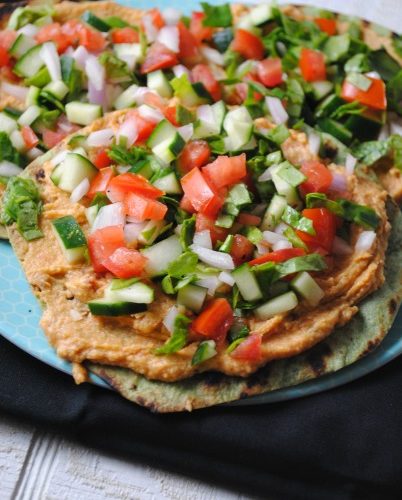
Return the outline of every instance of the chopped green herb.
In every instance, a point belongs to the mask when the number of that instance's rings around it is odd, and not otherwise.
[[[394,111],[402,117],[402,68],[393,78],[388,81],[386,88],[387,99],[388,105],[388,109]]]
[[[99,61],[105,68],[108,79],[117,82],[128,82],[132,80],[134,75],[129,69],[126,62],[120,59],[115,55],[111,52],[103,52],[99,57]]]
[[[287,206],[282,216],[282,220],[289,225],[295,229],[305,232],[311,235],[316,235],[313,225],[313,221],[307,218],[302,216],[298,211],[291,207]]]
[[[367,55],[361,53],[359,54],[355,54],[354,56],[347,60],[344,66],[345,73],[362,73],[367,72],[371,70]]]
[[[288,161],[283,161],[285,162],[281,163],[276,173],[280,177],[293,187],[296,187],[304,182],[307,178],[300,170],[295,167]]]
[[[213,357],[217,354],[216,345],[214,340],[208,340],[202,342],[198,345],[197,349],[192,359],[191,364],[193,367]]]
[[[192,243],[194,235],[195,229],[195,217],[194,215],[191,217],[183,220],[180,233],[180,242],[184,250],[187,250],[188,248]]]
[[[175,278],[181,278],[186,275],[195,272],[198,261],[198,256],[194,253],[190,251],[187,251],[182,254],[174,261],[169,265],[168,270],[169,275]]]
[[[226,28],[231,26],[233,21],[232,16],[230,5],[228,4],[213,6],[206,2],[201,2],[201,5],[205,14],[205,18],[203,20],[203,25],[205,26]]]
[[[296,233],[293,228],[289,227],[284,231],[284,235],[289,241],[291,243],[293,247],[297,248],[301,248],[307,251],[308,249],[306,245]]]
[[[188,329],[191,319],[187,317],[182,314],[178,314],[175,319],[173,328],[173,332],[171,336],[167,342],[160,348],[156,349],[155,353],[159,355],[163,355],[175,353],[181,349],[186,345],[188,337]]]
[[[0,161],[4,161],[4,160],[8,161],[17,165],[22,165],[22,160],[21,156],[14,147],[9,137],[6,132],[0,132]]]
[[[248,240],[255,245],[256,245],[261,242],[263,238],[261,230],[258,227],[254,226],[248,226],[244,231],[244,233]]]
[[[110,159],[114,161],[116,164],[123,165],[130,165],[134,166],[141,160],[145,159],[147,153],[144,149],[137,147],[133,147],[130,149],[128,149],[124,146],[117,145],[113,145],[108,151],[107,153]]]
[[[277,265],[277,268],[281,278],[282,278],[291,274],[300,272],[305,271],[321,271],[326,269],[327,265],[324,259],[321,255],[312,253],[308,255],[295,257]]]
[[[230,253],[231,250],[233,245],[234,240],[234,236],[232,235],[228,235],[225,240],[222,244],[219,249],[220,252]]]

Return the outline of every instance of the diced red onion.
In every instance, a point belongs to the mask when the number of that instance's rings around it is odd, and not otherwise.
[[[270,250],[268,247],[264,242],[261,242],[256,244],[257,251],[259,255],[264,255],[270,252]]]
[[[195,232],[194,234],[193,241],[194,245],[196,245],[204,248],[211,249],[213,248],[212,243],[210,232],[210,230],[202,230],[204,231]]]
[[[367,78],[368,77],[376,79],[381,79],[381,78],[380,74],[376,71],[371,71],[364,74]]]
[[[138,87],[135,92],[134,97],[135,100],[137,105],[139,106],[145,103],[145,98],[147,94],[152,93],[158,95],[156,92],[146,87]]]
[[[158,110],[146,104],[142,104],[144,105],[139,106],[138,111],[141,116],[145,119],[151,122],[158,123],[162,120],[164,119],[164,117],[162,113]]]
[[[225,271],[223,271],[219,274],[218,278],[220,281],[230,286],[233,286],[235,283],[235,281],[233,277],[230,272]]]
[[[126,137],[126,147],[131,147],[135,142],[138,136],[138,130],[135,118],[127,118],[120,127],[117,133],[117,142],[119,143],[122,137]]]
[[[210,105],[206,104],[198,107],[197,111],[197,115],[198,119],[209,124],[214,127],[216,126],[215,122],[216,122],[214,114]]]
[[[271,245],[273,245],[281,241],[287,241],[287,240],[282,234],[278,234],[274,232],[270,231],[264,231],[263,230],[262,235],[265,241]]]
[[[172,70],[175,76],[176,77],[178,78],[184,74],[185,74],[190,77],[190,72],[187,67],[186,67],[183,65],[177,65],[173,67]]]
[[[341,193],[347,191],[347,180],[345,175],[337,172],[332,172],[332,181],[329,189],[336,192]]]
[[[318,133],[310,131],[308,134],[308,142],[310,151],[315,155],[318,155],[320,147],[321,141],[320,135]]]
[[[348,175],[352,175],[354,172],[354,171],[357,161],[358,160],[349,153],[347,153],[345,161],[345,170]]]
[[[64,160],[66,156],[69,152],[68,150],[62,150],[52,158],[51,162],[53,166],[57,166],[59,164]]]
[[[124,233],[125,241],[129,244],[134,242],[137,241],[139,236],[144,229],[147,223],[148,222],[142,222],[138,223],[127,223],[124,228]]]
[[[70,200],[74,203],[76,203],[80,201],[88,192],[90,187],[90,183],[88,179],[89,178],[84,178],[72,192],[70,196]]]
[[[171,333],[172,333],[174,329],[174,325],[176,317],[180,314],[180,310],[181,310],[180,306],[174,305],[169,309],[162,322],[166,329]]]
[[[106,227],[119,225],[123,226],[125,221],[125,217],[123,209],[123,204],[120,202],[119,202],[104,206],[100,209],[96,217],[90,232],[93,232],[99,229]]]
[[[179,53],[179,32],[177,26],[163,26],[160,30],[157,36],[157,41],[162,44],[175,53]]]
[[[283,239],[272,245],[272,249],[275,251],[285,249],[292,248],[292,244],[287,240],[285,239]]]
[[[87,147],[95,147],[108,146],[111,142],[114,136],[114,130],[110,128],[98,130],[90,133],[86,140]]]
[[[201,261],[213,267],[223,270],[231,270],[235,268],[234,263],[232,258],[229,254],[212,250],[195,245],[191,245],[190,249],[191,248],[194,253],[196,253]]]
[[[281,235],[288,229],[288,227],[285,223],[281,222],[275,227],[274,232]]]
[[[24,34],[25,36],[32,37],[32,38],[35,37],[39,30],[40,29],[36,26],[32,24],[27,24],[21,28],[16,32],[19,34]]]
[[[376,238],[376,233],[373,231],[363,231],[359,236],[356,242],[355,247],[355,251],[357,252],[361,252],[368,251],[372,246]]]
[[[277,125],[285,123],[288,119],[288,115],[280,99],[272,96],[268,96],[264,99],[268,108],[273,120]]]
[[[88,101],[92,104],[97,104],[101,106],[105,112],[107,106],[106,101],[106,88],[104,87],[99,90],[96,88],[94,83],[92,80],[88,80]]]
[[[78,129],[79,128],[77,125],[73,124],[69,121],[65,115],[61,115],[57,122],[57,127],[63,131],[63,132],[70,133]]]
[[[103,90],[105,87],[105,80],[106,76],[105,67],[101,64],[96,56],[89,55],[85,63],[85,71],[89,82],[93,84],[94,88],[99,91]]]
[[[59,55],[58,55],[55,44],[52,42],[45,42],[42,47],[40,51],[40,56],[47,68],[52,81],[59,81],[62,79],[61,74],[61,68]]]
[[[157,39],[158,31],[153,22],[152,17],[148,14],[146,14],[146,15],[142,17],[143,27],[144,25],[145,32],[147,39],[148,42],[153,42]]]
[[[213,296],[215,295],[216,289],[220,286],[221,282],[220,281],[216,275],[205,275],[201,278],[199,279],[194,283],[197,285],[208,289],[208,295]]]
[[[29,158],[27,159],[31,160],[31,161],[43,155],[44,154],[43,151],[36,147],[30,149],[26,152],[26,156]]]
[[[167,7],[169,8],[164,9],[162,13],[163,18],[166,24],[169,25],[177,25],[177,24],[180,20],[182,16],[182,14],[180,10],[171,7]]]
[[[352,248],[346,241],[341,238],[337,236],[335,236],[332,248],[332,252],[337,255],[348,255],[352,253],[353,252]]]
[[[19,175],[23,170],[22,168],[15,164],[7,160],[2,160],[4,161],[0,161],[0,176],[9,177]]]
[[[185,142],[189,141],[193,135],[194,131],[194,126],[191,122],[190,124],[185,125],[178,128],[177,130]]]
[[[86,62],[88,58],[90,55],[86,48],[80,45],[76,49],[73,54],[73,57],[79,68],[79,69],[84,70],[85,68]]]
[[[217,65],[222,66],[223,66],[225,61],[224,59],[224,55],[215,49],[212,48],[204,44],[201,48],[201,52],[205,58],[206,59],[210,62]]]
[[[8,82],[2,80],[1,85],[1,90],[6,93],[15,98],[22,101],[25,101],[29,89],[27,87],[23,87],[19,85],[12,84]]]

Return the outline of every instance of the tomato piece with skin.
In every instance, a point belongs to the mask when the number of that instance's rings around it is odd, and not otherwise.
[[[239,360],[253,362],[257,362],[261,360],[262,353],[261,352],[262,337],[260,334],[254,333],[245,338],[232,352],[231,355],[234,358]]]
[[[201,59],[201,55],[199,49],[199,42],[182,21],[178,21],[177,27],[179,32],[179,59],[188,66],[192,66],[198,63]]]
[[[219,188],[232,185],[242,180],[247,175],[246,160],[246,156],[244,153],[240,155],[231,157],[225,156],[219,156],[216,160],[202,168],[203,173],[207,179],[211,181],[213,185]]]
[[[181,209],[191,214],[197,213],[196,212],[196,211],[191,203],[191,202],[188,197],[184,194],[182,197],[179,205]]]
[[[170,105],[165,108],[164,113],[165,118],[176,127],[179,127],[180,125],[177,121],[177,109],[175,105]]]
[[[216,193],[198,168],[195,168],[182,177],[181,182],[183,190],[188,199],[196,211],[203,211],[202,209],[216,197]]]
[[[213,28],[208,26],[203,26],[203,21],[205,17],[205,12],[192,12],[190,24],[190,32],[193,34],[197,41],[201,43],[202,41],[211,39],[213,34]]]
[[[128,43],[139,43],[139,35],[138,31],[133,28],[129,27],[125,27],[123,28],[117,28],[112,31],[111,36],[113,44]]]
[[[113,163],[108,154],[106,149],[101,149],[103,150],[98,151],[93,161],[93,165],[94,164],[96,168],[101,169],[105,168],[109,166]]]
[[[146,14],[147,15],[151,18],[152,22],[154,25],[158,30],[165,26],[165,22],[163,17],[159,9],[157,8],[152,8],[147,11]]]
[[[240,265],[248,261],[252,256],[255,248],[253,244],[244,236],[239,234],[235,234],[233,240],[232,246],[230,251],[230,255],[231,255],[236,266]]]
[[[301,50],[299,65],[302,75],[305,80],[309,82],[321,81],[326,79],[326,71],[324,54],[318,51],[303,47]]]
[[[63,34],[61,24],[57,22],[43,26],[38,32],[35,37],[36,40],[39,44],[50,41],[54,42],[56,46],[59,53],[63,53],[67,49],[70,44],[70,39]]]
[[[259,60],[263,59],[265,50],[264,46],[261,39],[259,37],[248,31],[243,29],[237,29],[235,33],[234,39],[231,45],[231,49],[236,52],[240,53],[245,59],[250,59]]]
[[[316,25],[320,28],[320,30],[326,33],[330,36],[336,35],[337,31],[336,19],[322,18],[314,18],[314,21]]]
[[[10,49],[16,39],[18,35],[16,31],[5,29],[7,30],[4,30],[0,31],[0,47],[2,47],[7,51]]]
[[[336,216],[326,208],[310,208],[302,210],[302,215],[312,221],[316,235],[311,235],[307,233],[297,230],[296,233],[309,248],[311,252],[317,251],[319,248],[324,249],[326,253],[330,253],[334,240],[336,228]]]
[[[255,259],[251,260],[248,264],[252,266],[266,263],[267,262],[276,262],[274,263],[284,262],[292,258],[305,255],[305,250],[301,248],[291,248],[285,249],[277,250],[261,256]]]
[[[98,173],[90,183],[90,188],[86,196],[91,200],[97,193],[101,193],[105,194],[108,186],[111,180],[114,176],[114,170],[110,167],[105,167],[107,168],[100,169]]]
[[[226,336],[234,321],[234,317],[232,309],[228,301],[223,298],[218,298],[211,301],[206,307],[192,323],[191,326],[191,330],[200,335],[214,339],[220,339],[220,340]]]
[[[211,154],[211,150],[209,144],[204,140],[194,140],[187,143],[183,149],[178,159],[178,165],[180,172],[184,174],[188,172],[194,168],[199,168],[207,164],[210,158]]]
[[[385,84],[382,79],[368,77],[371,81],[371,85],[365,92],[346,80],[344,80],[341,91],[341,98],[348,102],[352,102],[356,101],[362,104],[378,110],[384,110],[387,108],[386,89]]]
[[[299,189],[303,195],[313,192],[327,193],[331,185],[333,178],[331,171],[323,164],[321,162],[312,160],[314,161],[307,161],[302,164],[300,170],[308,179],[301,184],[300,183]]]
[[[196,216],[196,232],[200,232],[205,230],[209,230],[211,238],[213,244],[215,244],[219,241],[224,241],[229,233],[229,229],[219,227],[215,225],[216,220],[213,218],[199,212]]]
[[[126,193],[132,192],[149,198],[156,199],[165,194],[164,191],[160,190],[149,183],[149,181],[143,177],[134,173],[127,172],[113,178],[109,184],[108,193],[110,189],[113,202],[122,201]],[[115,199],[114,195],[119,199]]]
[[[103,264],[103,262],[119,248],[125,246],[124,232],[122,226],[111,226],[102,228],[95,231],[88,236],[88,248],[91,262],[95,272],[103,272],[107,270]]]
[[[21,129],[21,133],[26,146],[28,149],[32,149],[34,147],[38,144],[39,140],[32,128],[28,126],[22,126]]]
[[[123,247],[118,248],[106,259],[102,263],[104,267],[118,278],[125,279],[141,276],[148,259],[138,251],[134,249],[130,249]]]
[[[210,68],[205,64],[198,64],[192,69],[191,74],[193,82],[201,82],[211,96],[214,101],[219,101],[222,96],[222,91],[219,83],[214,76]]]
[[[261,223],[261,217],[252,214],[246,213],[240,213],[237,218],[236,221],[238,224],[248,226],[259,226]]]
[[[156,200],[134,192],[128,192],[123,199],[124,209],[126,214],[139,222],[146,220],[163,220],[167,211],[167,206],[164,204]]]
[[[64,139],[67,135],[67,133],[60,131],[53,131],[49,129],[45,129],[42,133],[42,140],[44,144],[47,149],[51,149]]]
[[[107,40],[103,37],[101,33],[95,30],[89,28],[85,26],[81,26],[78,33],[79,41],[80,45],[84,46],[89,52],[97,52],[101,51],[105,48],[107,44]]]
[[[267,87],[271,88],[281,84],[283,82],[282,71],[282,64],[280,58],[275,57],[273,58],[267,58],[261,61],[257,65],[257,71],[258,77],[261,83]]]
[[[145,60],[141,67],[141,73],[144,74],[155,71],[159,69],[169,68],[178,64],[178,60],[177,55],[161,43],[156,42],[148,48],[146,55]]]
[[[2,67],[7,66],[10,62],[10,57],[7,51],[7,49],[0,45],[0,67]]]
[[[128,113],[125,121],[129,121],[132,123],[132,127],[137,130],[137,137],[135,142],[141,142],[147,139],[151,134],[156,126],[156,122],[148,120],[140,115],[137,109],[133,109]]]

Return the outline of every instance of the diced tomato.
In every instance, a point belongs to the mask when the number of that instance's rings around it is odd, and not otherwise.
[[[200,52],[198,47],[199,43],[193,34],[187,28],[181,20],[177,25],[179,32],[179,59],[187,65],[191,66],[195,64],[200,61],[201,57]]]
[[[165,26],[165,22],[163,17],[159,9],[157,8],[151,8],[153,9],[149,9],[146,13],[146,15],[150,16],[151,20],[154,25],[158,30]]]
[[[28,126],[22,126],[21,129],[21,133],[26,146],[28,149],[32,149],[34,147],[38,144],[39,140],[32,128]]]
[[[240,53],[245,59],[250,59],[259,60],[263,59],[265,50],[261,39],[257,36],[250,32],[243,29],[237,29],[235,33],[234,39],[231,45],[231,49],[236,52]]]
[[[185,211],[192,214],[196,213],[196,211],[191,203],[191,202],[188,197],[184,194],[181,199],[180,204],[180,208]]]
[[[282,73],[282,69],[281,58],[268,58],[263,60],[258,63],[257,68],[257,73],[260,81],[267,87],[274,87],[281,84],[283,82]]]
[[[317,51],[307,48],[303,47],[301,50],[301,54],[299,62],[299,66],[303,77],[305,81],[311,82],[325,80],[326,78],[326,71],[324,55],[322,52]]]
[[[65,138],[67,134],[65,132],[59,131],[53,131],[49,129],[45,129],[42,133],[42,140],[46,148],[49,149],[53,148],[55,146]]]
[[[133,28],[129,27],[125,27],[123,28],[117,28],[112,31],[111,36],[112,40],[114,44],[127,43],[139,43],[139,35],[138,31]]]
[[[167,211],[167,206],[164,204],[154,199],[132,192],[131,192],[126,194],[123,201],[126,215],[131,217],[138,221],[142,221],[150,219],[153,220],[163,220]]]
[[[105,168],[101,169],[91,182],[89,191],[86,196],[91,199],[97,194],[95,193],[101,193],[105,194],[110,181],[114,176],[114,171],[110,166]]]
[[[213,33],[213,27],[203,26],[203,21],[205,17],[205,12],[192,12],[190,24],[190,31],[194,36],[199,43],[205,40],[211,40]]]
[[[95,272],[103,272],[107,270],[102,263],[119,248],[125,246],[123,226],[109,226],[95,231],[88,236],[88,249],[92,264]]]
[[[16,39],[18,35],[16,31],[10,30],[4,30],[0,31],[0,47],[2,47],[8,51],[9,50]]]
[[[237,266],[246,262],[252,257],[254,249],[254,245],[244,236],[239,234],[235,234],[233,240],[232,246],[230,251],[230,255],[231,255],[236,266]]]
[[[201,82],[209,93],[214,101],[220,100],[222,96],[221,88],[218,82],[214,76],[210,68],[205,64],[198,64],[192,69],[191,73],[193,82]]]
[[[220,340],[225,337],[232,325],[234,320],[234,317],[232,309],[228,301],[223,298],[217,298],[210,302],[195,320],[191,323],[191,329],[196,333],[203,336]]]
[[[4,47],[0,46],[0,67],[2,67],[7,66],[10,62],[10,57],[7,51]]]
[[[218,213],[221,209],[224,204],[227,192],[226,190],[223,190],[223,195],[220,191],[220,193],[216,193],[214,197],[209,200],[202,208],[200,211],[205,214],[212,217],[216,217]]]
[[[300,170],[307,178],[299,187],[303,195],[313,192],[327,193],[332,182],[333,177],[331,172],[325,165],[318,161],[307,161],[303,163]]]
[[[11,82],[19,82],[20,78],[15,74],[10,66],[10,65],[1,67],[1,64],[0,66],[0,77]],[[11,64],[11,63],[12,62],[8,63]]]
[[[97,153],[93,162],[96,167],[96,168],[101,169],[105,168],[111,165],[112,161],[108,155],[106,149],[102,149]]]
[[[164,113],[166,106],[164,99],[156,93],[151,91],[149,91],[144,94],[142,98],[144,104],[146,104],[157,109],[163,113]],[[137,112],[137,110],[132,110],[132,113]]]
[[[62,31],[61,24],[56,22],[43,26],[38,32],[35,37],[36,41],[39,43],[43,43],[49,41],[54,42],[56,46],[59,53],[63,53],[68,47],[71,43],[69,37],[66,37]]]
[[[107,44],[107,40],[102,36],[101,32],[91,29],[86,26],[82,26],[79,30],[78,34],[79,40],[80,45],[84,46],[88,51],[93,52],[100,52],[105,48]]]
[[[231,356],[236,359],[244,361],[257,362],[261,360],[261,351],[262,337],[259,333],[254,333],[245,338],[236,348],[232,351]]]
[[[154,199],[158,198],[166,193],[151,185],[148,180],[141,176],[134,173],[127,172],[113,178],[108,187],[108,192],[111,191],[113,201],[122,201],[125,194],[131,192]],[[116,195],[119,199],[115,199],[114,195]]]
[[[171,67],[178,64],[178,60],[177,55],[161,43],[156,42],[148,48],[144,63],[142,64],[141,71],[144,74],[160,69]]]
[[[122,247],[117,249],[106,259],[103,262],[104,267],[118,278],[125,279],[141,275],[148,259],[136,250]]]
[[[209,144],[203,140],[195,140],[187,143],[183,149],[178,159],[178,165],[180,172],[184,174],[188,172],[194,168],[199,168],[207,164],[210,158],[211,152]]]
[[[252,260],[253,261],[249,261],[249,265],[253,266],[256,265],[263,264],[267,262],[283,262],[295,257],[305,255],[305,251],[301,248],[291,248],[287,249],[283,249],[274,251]]]
[[[224,241],[229,233],[228,229],[219,227],[215,225],[215,219],[199,212],[196,216],[196,232],[200,232],[205,230],[209,230],[212,242],[214,245],[218,241]]]
[[[65,39],[68,40],[69,44],[74,46],[79,43],[79,32],[83,25],[78,19],[70,19],[61,26],[61,31]]]
[[[165,118],[171,122],[174,126],[179,127],[180,125],[177,120],[177,109],[175,105],[170,105],[165,108],[164,113]]]
[[[251,226],[259,226],[261,223],[261,217],[252,214],[246,213],[240,213],[237,218],[236,222],[242,225]]]
[[[137,131],[137,136],[134,142],[141,142],[145,140],[149,137],[156,126],[156,122],[147,119],[141,116],[137,109],[133,109],[128,112],[126,116],[125,122],[129,126]]]
[[[341,96],[345,101],[350,102],[356,101],[375,109],[384,110],[387,108],[386,90],[383,80],[376,78],[368,77],[372,82],[368,90],[364,91],[360,89],[348,81],[346,79],[343,83],[341,91]]]
[[[215,161],[203,167],[203,174],[218,188],[228,186],[236,183],[243,179],[247,175],[246,162],[246,156],[244,153],[240,155],[231,157],[225,156],[218,156]]]
[[[336,21],[335,19],[321,18],[314,18],[314,21],[316,25],[320,28],[320,30],[326,33],[330,36],[336,35],[337,31]]]
[[[184,192],[190,202],[196,211],[201,211],[201,212],[211,216],[215,215],[223,205],[223,200],[220,200],[214,188],[210,186],[206,179],[198,168],[194,168],[184,176],[181,178],[181,184]]]
[[[325,250],[328,254],[331,251],[335,235],[336,227],[336,216],[326,208],[311,208],[302,210],[303,216],[313,221],[313,226],[316,233],[314,236],[304,232],[297,230],[297,234],[312,252],[317,251],[321,248]]]

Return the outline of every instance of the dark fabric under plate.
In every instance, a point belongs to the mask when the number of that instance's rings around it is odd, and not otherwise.
[[[113,392],[87,384],[77,387],[69,376],[62,374],[24,353],[0,337],[0,411],[27,419],[68,434],[83,443],[123,454],[127,457],[213,482],[219,482],[235,490],[272,499],[373,499],[402,498],[402,357],[371,374],[346,386],[317,395],[283,403],[249,407],[220,407],[183,414],[157,415],[126,401]]]

